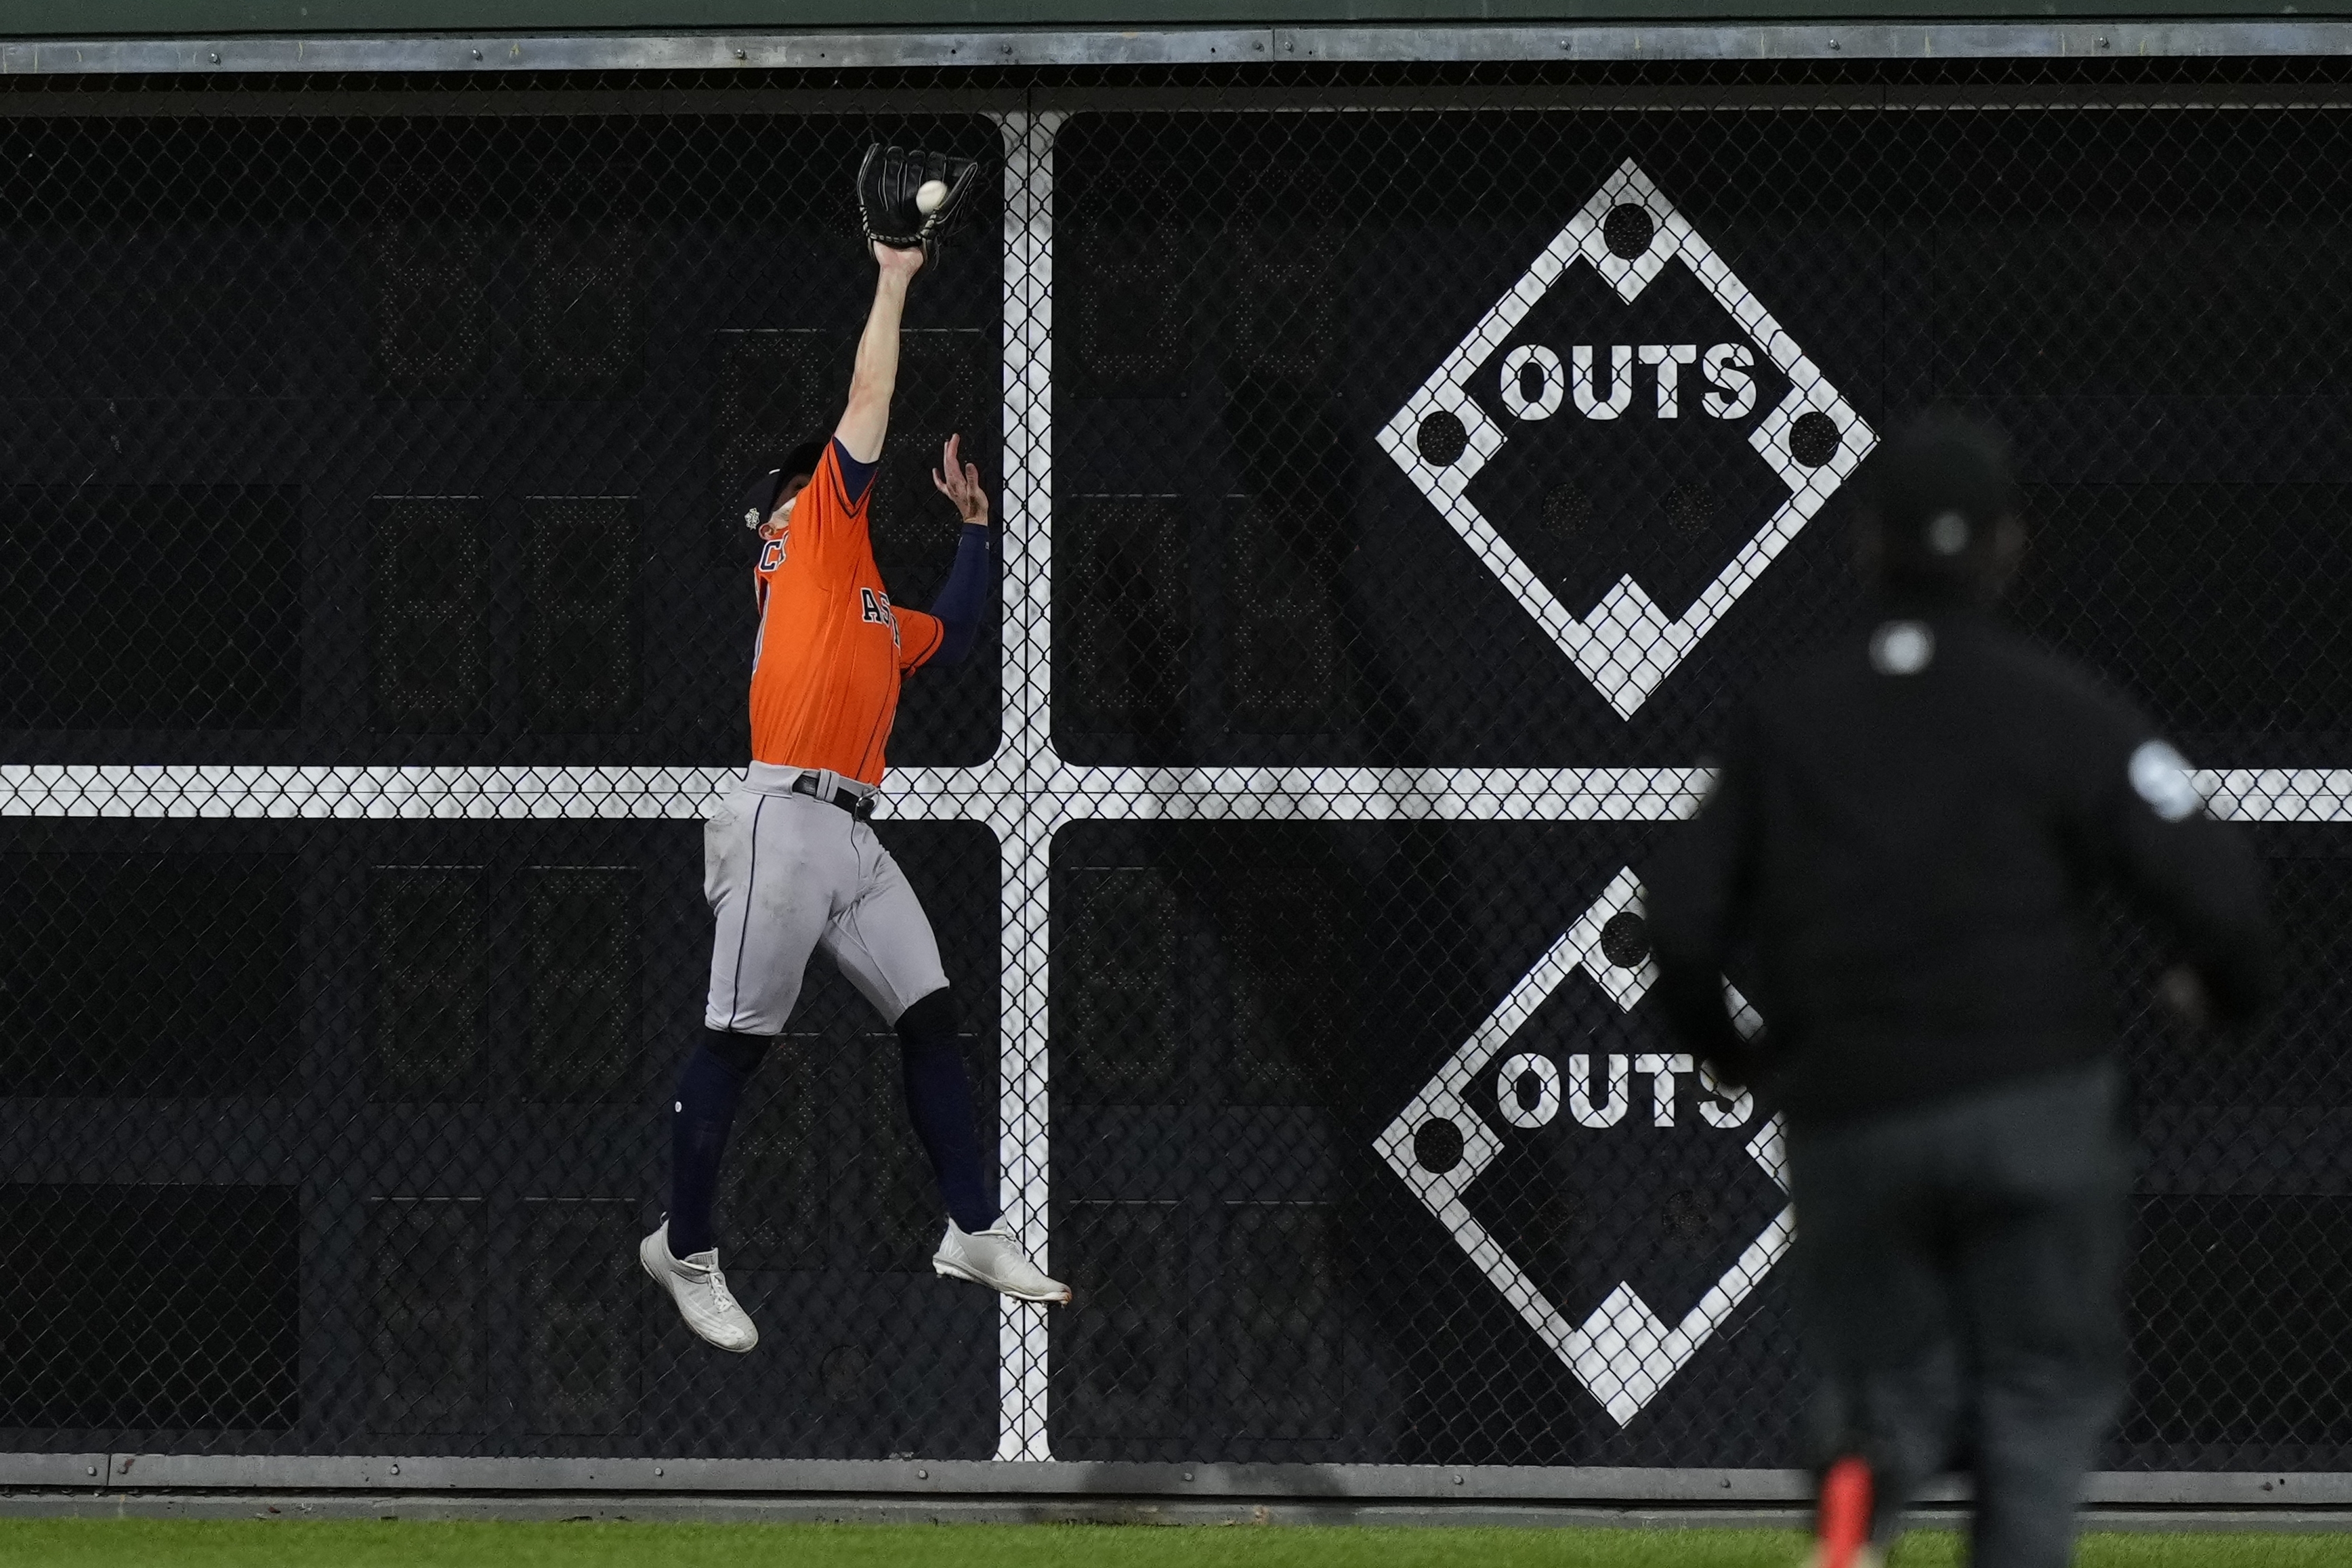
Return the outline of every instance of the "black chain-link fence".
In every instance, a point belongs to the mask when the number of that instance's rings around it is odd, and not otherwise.
[[[1008,1458],[1783,1466],[1802,1391],[1777,1263],[1789,1227],[1769,1111],[1706,1081],[1647,1006],[1640,872],[1694,799],[1727,712],[1759,674],[1858,612],[1837,493],[1881,430],[1938,398],[1979,407],[2017,435],[2035,533],[2017,612],[2047,643],[2104,668],[2158,716],[2271,860],[2292,995],[2250,1040],[2167,1034],[2146,1007],[2154,954],[2119,921],[2116,991],[2145,1143],[2122,1469],[2352,1470],[2339,1348],[2352,1337],[2352,1095],[2335,1040],[2352,976],[2352,655],[2338,603],[2352,580],[2352,120],[2337,65],[2184,63],[1119,70],[893,76],[40,82],[0,92],[0,1065],[1,1448],[224,1453]],[[744,758],[751,542],[732,506],[745,473],[834,417],[870,289],[850,174],[877,139],[983,157],[978,222],[917,285],[874,541],[894,596],[924,605],[946,575],[955,519],[925,475],[953,432],[999,493],[1004,583],[971,662],[909,679],[881,831],[940,936],[1012,1218],[1079,1299],[1047,1314],[932,1276],[940,1207],[901,1104],[895,1039],[822,959],[739,1127],[719,1210],[721,1260],[766,1339],[740,1360],[693,1341],[632,1256],[665,1201],[667,1086],[697,1036],[709,940],[698,819]]]

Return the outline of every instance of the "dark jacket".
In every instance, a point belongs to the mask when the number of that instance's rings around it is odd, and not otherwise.
[[[2178,757],[2140,716],[2087,674],[2041,652],[1988,615],[1968,612],[1881,623],[1768,685],[1738,717],[1715,787],[1691,824],[1676,832],[1644,880],[1663,1006],[1693,1048],[1735,1082],[1762,1079],[1799,1126],[1828,1124],[2090,1061],[2110,1049],[2114,1031],[2095,937],[2094,893],[2115,885],[2179,947],[2225,1019],[2251,1016],[2272,987],[2258,868],[2242,834],[2210,817]],[[1752,998],[1766,1022],[1759,1041],[1743,1041],[1725,1012],[1721,974],[1736,953],[1753,956]]]

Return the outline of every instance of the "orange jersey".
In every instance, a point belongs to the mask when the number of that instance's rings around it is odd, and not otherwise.
[[[794,505],[784,538],[764,540],[756,571],[761,610],[759,640],[750,693],[752,758],[761,763],[830,771],[872,785],[879,785],[903,674],[930,659],[945,640],[942,622],[928,613],[891,606],[873,557],[866,521],[874,481],[854,505],[848,497],[836,444],[829,441],[814,474]]]

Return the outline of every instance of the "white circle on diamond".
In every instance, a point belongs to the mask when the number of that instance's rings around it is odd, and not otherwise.
[[[1868,644],[1871,665],[1881,674],[1904,676],[1918,674],[1932,662],[1935,647],[1933,633],[1926,625],[1910,620],[1885,622],[1874,631]]]
[[[1515,1128],[1530,1129],[1547,1125],[1557,1114],[1561,1105],[1560,1079],[1557,1065],[1547,1056],[1522,1052],[1506,1059],[1499,1070],[1496,1083],[1497,1106],[1505,1121]],[[1520,1083],[1528,1074],[1534,1074],[1538,1088],[1535,1105],[1529,1106],[1522,1103]]]

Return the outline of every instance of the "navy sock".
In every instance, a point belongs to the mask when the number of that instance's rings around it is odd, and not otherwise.
[[[898,1019],[905,1094],[911,1121],[929,1156],[950,1215],[962,1230],[975,1232],[994,1226],[1001,1215],[980,1149],[971,1085],[964,1060],[954,1038],[954,1015],[949,991],[942,989],[921,998]]]
[[[668,1245],[672,1254],[682,1259],[714,1247],[713,1212],[721,1158],[740,1100],[770,1042],[765,1038],[706,1029],[703,1040],[682,1071],[674,1100],[672,1196],[668,1214]]]

